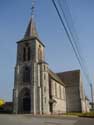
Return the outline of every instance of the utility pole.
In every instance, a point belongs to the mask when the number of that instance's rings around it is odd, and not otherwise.
[[[92,109],[94,109],[94,105],[93,94],[93,86],[91,82],[90,86],[91,92],[91,99]]]

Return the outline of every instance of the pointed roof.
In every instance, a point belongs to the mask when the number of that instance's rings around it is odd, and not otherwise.
[[[38,32],[37,34],[36,26],[33,16],[32,16],[29,23],[25,33],[24,38],[39,37],[38,36]]]
[[[25,34],[24,33],[24,38],[23,38],[19,41],[16,42],[18,43],[26,41],[33,39],[37,39],[45,48],[45,46],[40,40],[37,32],[36,25],[34,19],[34,17],[32,16],[27,27]]]
[[[45,47],[45,46],[40,40],[37,32],[36,25],[34,18],[34,14],[35,4],[35,0],[32,0],[32,6],[31,11],[32,9],[31,17],[28,25],[26,31],[24,35],[24,38],[23,38],[19,41],[16,43],[24,42],[29,40],[36,39]]]

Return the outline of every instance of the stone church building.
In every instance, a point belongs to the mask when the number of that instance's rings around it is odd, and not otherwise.
[[[17,42],[17,60],[15,68],[15,77],[14,81],[13,98],[13,112],[16,113],[22,113],[41,114],[59,114],[69,112],[84,112],[89,109],[88,108],[86,104],[84,91],[83,90],[83,85],[81,77],[81,73],[80,70],[71,71],[59,73],[55,73],[49,69],[49,65],[48,64],[45,60],[45,46],[41,40],[39,38],[36,28],[34,17],[32,16],[29,23],[26,31],[24,36],[21,40]]]

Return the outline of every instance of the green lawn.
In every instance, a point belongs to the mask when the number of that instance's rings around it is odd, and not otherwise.
[[[91,112],[87,113],[69,113],[63,114],[68,116],[72,116],[85,117],[93,117],[94,119],[94,112]]]

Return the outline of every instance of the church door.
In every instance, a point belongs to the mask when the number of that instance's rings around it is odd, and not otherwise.
[[[53,105],[54,104],[50,103],[50,109],[51,115],[53,112]]]
[[[30,97],[26,96],[28,97],[24,97],[23,100],[23,112],[26,113],[30,113],[30,108],[31,110],[30,106],[31,108],[31,102]]]
[[[30,90],[28,88],[24,88],[24,90],[23,88],[19,95],[19,108],[18,106],[19,113],[23,113],[28,114],[31,112],[31,101]]]

